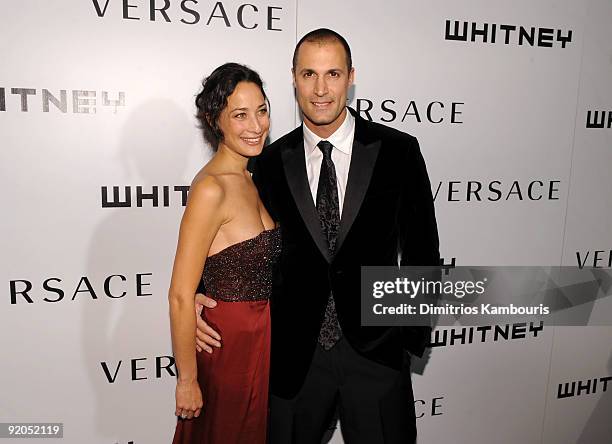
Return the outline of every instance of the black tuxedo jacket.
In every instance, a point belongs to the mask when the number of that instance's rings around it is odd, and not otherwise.
[[[271,215],[280,224],[282,236],[282,251],[275,275],[271,300],[272,323],[271,388],[273,395],[292,399],[301,388],[313,356],[329,293],[333,292],[339,322],[344,336],[355,350],[371,360],[399,369],[402,364],[404,350],[421,357],[431,331],[425,327],[361,327],[360,322],[360,267],[364,265],[396,265],[399,252],[402,265],[439,265],[439,244],[431,189],[424,162],[416,138],[391,128],[364,120],[349,109],[356,119],[352,155],[335,256],[330,256],[307,179],[302,126],[297,128],[267,147],[252,163],[253,178],[264,204]]]

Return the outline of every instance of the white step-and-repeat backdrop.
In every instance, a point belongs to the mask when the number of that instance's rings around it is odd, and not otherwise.
[[[26,0],[4,3],[0,15],[0,183],[2,187],[0,309],[2,363],[0,375],[0,422],[64,422],[64,443],[151,444],[170,442],[174,428],[174,368],[169,332],[167,294],[177,232],[190,181],[211,154],[195,124],[193,100],[203,77],[225,61],[242,62],[261,72],[272,104],[272,141],[299,124],[290,77],[292,49],[303,33],[324,26],[342,33],[351,44],[357,79],[349,100],[362,116],[418,136],[427,163],[435,199],[444,262],[459,265],[544,265],[612,267],[612,4],[609,0],[467,1],[263,0],[234,1],[162,0]],[[511,324],[482,329],[443,327],[433,332],[431,351],[413,366],[420,443],[612,443],[612,327],[559,327]],[[343,442],[337,431],[331,442]]]

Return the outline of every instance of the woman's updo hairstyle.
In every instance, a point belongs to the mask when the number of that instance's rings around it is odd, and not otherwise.
[[[200,123],[200,127],[203,131],[206,139],[210,144],[212,148],[216,151],[220,142],[223,140],[223,134],[218,124],[218,120],[221,113],[227,105],[228,98],[234,91],[238,83],[245,81],[253,83],[259,87],[266,103],[269,105],[269,101],[263,87],[262,81],[258,73],[251,69],[243,65],[236,63],[227,63],[218,67],[207,77],[203,80],[201,92],[196,96],[195,103],[197,108],[197,112],[196,116]]]

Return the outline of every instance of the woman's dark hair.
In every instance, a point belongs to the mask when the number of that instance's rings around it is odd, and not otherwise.
[[[207,77],[203,80],[201,92],[196,96],[195,103],[197,108],[197,112],[196,116],[200,122],[200,127],[203,129],[205,138],[211,145],[213,150],[217,150],[219,144],[223,139],[223,134],[218,124],[218,120],[221,113],[226,106],[228,98],[234,91],[238,83],[245,81],[253,83],[259,87],[266,103],[269,105],[269,101],[267,96],[263,87],[263,83],[258,73],[246,66],[236,63],[227,63],[218,67]]]

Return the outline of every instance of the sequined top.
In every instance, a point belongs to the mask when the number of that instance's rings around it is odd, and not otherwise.
[[[265,300],[269,299],[272,285],[272,272],[281,250],[280,228],[273,228],[262,232],[254,237],[232,245],[207,258],[205,264],[202,278],[206,294],[215,299],[231,302],[241,302]]]

